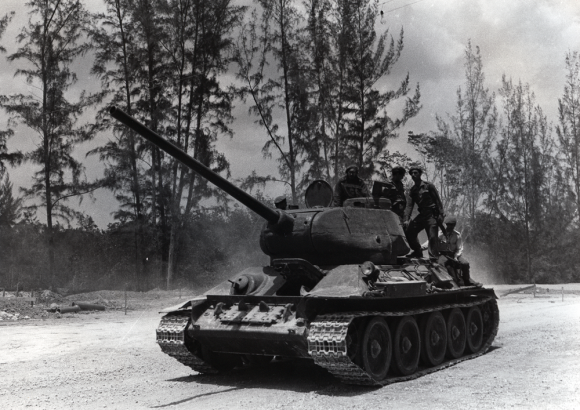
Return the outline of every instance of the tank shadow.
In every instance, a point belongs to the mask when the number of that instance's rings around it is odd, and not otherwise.
[[[382,388],[388,388],[388,386],[364,386],[343,384],[324,369],[315,365],[312,361],[305,359],[278,359],[269,364],[262,366],[240,367],[224,373],[214,375],[206,374],[195,374],[167,380],[171,382],[204,384],[231,388],[208,394],[217,394],[238,389],[257,388],[283,390],[305,393],[314,393],[327,396],[348,397],[353,397],[367,394]],[[490,346],[486,354],[502,348],[502,346]],[[171,404],[176,404],[195,399],[204,395],[199,395]]]
[[[282,359],[263,366],[237,368],[231,371],[215,375],[194,374],[169,380],[173,382],[207,384],[226,387],[227,386],[237,389],[257,388],[283,390],[306,393],[315,392],[319,394],[341,396],[354,396],[366,393],[375,389],[364,386],[348,385],[342,383],[324,369],[317,366],[310,360],[292,359]]]
[[[192,396],[188,398],[161,405],[151,407],[154,408],[162,408],[169,407],[185,403],[193,400],[199,398],[218,394],[232,391],[241,389],[239,388],[233,387],[235,388],[231,388],[214,392],[205,393]]]

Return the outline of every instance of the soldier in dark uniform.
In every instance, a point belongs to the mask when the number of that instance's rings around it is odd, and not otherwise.
[[[345,200],[352,198],[365,197],[369,196],[368,190],[363,180],[358,177],[358,166],[352,165],[346,168],[346,176],[339,180],[334,189],[334,206],[342,206]]]
[[[275,198],[274,203],[275,207],[278,209],[286,210],[287,208],[287,200],[285,196],[279,196]]]
[[[431,183],[421,180],[422,169],[417,167],[411,167],[409,172],[415,184],[409,191],[409,201],[405,209],[404,224],[405,232],[409,245],[414,252],[409,257],[422,257],[423,253],[418,239],[418,235],[421,230],[425,229],[429,240],[430,249],[436,249],[438,237],[438,225],[442,224],[444,217],[444,210],[436,187]],[[414,205],[417,205],[419,213],[412,221],[410,220]]]
[[[405,175],[406,171],[403,167],[394,167],[391,171],[391,181],[386,182],[382,190],[382,195],[391,201],[391,210],[399,216],[402,223],[403,221],[407,202],[404,185],[402,181]]]

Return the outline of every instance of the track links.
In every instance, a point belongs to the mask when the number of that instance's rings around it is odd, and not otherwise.
[[[218,373],[216,369],[206,363],[200,358],[192,353],[186,345],[186,339],[185,330],[190,320],[190,316],[168,316],[163,317],[156,331],[157,341],[163,352],[168,355],[174,358],[181,363],[189,367],[198,372],[207,374]]]
[[[332,374],[346,384],[353,384],[375,386],[383,386],[393,383],[411,380],[434,372],[482,355],[489,349],[497,333],[499,325],[499,312],[496,300],[486,297],[473,302],[441,305],[434,308],[396,312],[352,312],[337,314],[320,315],[311,322],[307,339],[309,352],[316,364],[326,369]],[[416,315],[458,307],[462,308],[474,306],[482,306],[489,302],[493,322],[490,331],[486,332],[488,336],[479,352],[466,355],[458,359],[447,361],[437,366],[422,369],[409,376],[389,377],[380,381],[375,380],[349,358],[347,352],[347,343],[346,339],[349,325],[356,318],[368,316],[398,317],[409,315]]]

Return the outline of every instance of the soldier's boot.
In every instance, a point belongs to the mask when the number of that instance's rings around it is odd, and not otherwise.
[[[406,257],[411,258],[423,258],[423,251],[421,250],[416,250],[414,251],[406,256]]]
[[[483,287],[482,283],[477,282],[470,278],[470,274],[469,267],[465,268],[465,267],[462,268],[463,274],[463,279],[465,286],[470,286],[468,285],[479,287]]]

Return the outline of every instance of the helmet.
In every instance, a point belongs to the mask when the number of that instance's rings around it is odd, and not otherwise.
[[[447,216],[444,221],[445,224],[456,224],[457,222],[457,218],[454,216],[450,216],[452,215],[448,216]]]
[[[398,173],[405,175],[406,173],[406,171],[404,167],[400,166],[396,166],[392,168],[391,171],[393,174]]]

